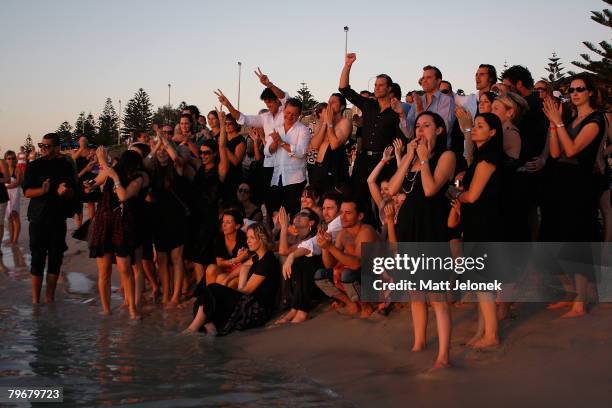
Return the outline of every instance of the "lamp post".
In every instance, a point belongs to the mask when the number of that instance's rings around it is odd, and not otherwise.
[[[370,88],[371,80],[376,78],[376,76],[371,76],[373,77],[370,77],[368,81],[368,85],[367,90],[370,91]]]
[[[171,85],[169,82],[168,87],[168,105],[170,108],[171,104]]]
[[[240,109],[240,100],[241,82],[241,69],[242,63],[239,61],[237,62],[238,66],[238,88],[237,107],[239,111]]]
[[[120,145],[121,143],[121,136],[120,134],[121,130],[121,126],[122,108],[122,104],[120,99],[118,100],[119,104],[119,122],[118,120],[119,125],[118,138],[117,144]]]
[[[348,42],[348,34],[349,28],[348,26],[344,26],[345,38],[345,56],[348,52],[348,46],[347,48]]]

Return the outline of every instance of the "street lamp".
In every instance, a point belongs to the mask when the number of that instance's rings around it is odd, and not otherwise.
[[[367,90],[370,91],[370,88],[371,80],[376,78],[376,76],[373,76],[369,78],[368,83]]]
[[[348,42],[348,34],[349,28],[348,26],[344,26],[345,38],[345,56],[348,52],[348,46],[347,48]]]
[[[168,87],[168,105],[170,108],[171,104],[171,96],[170,98],[171,92],[171,85],[169,82]]]
[[[239,111],[240,109],[240,99],[241,81],[241,69],[242,63],[239,61],[237,62],[238,66],[238,88],[237,107]]]

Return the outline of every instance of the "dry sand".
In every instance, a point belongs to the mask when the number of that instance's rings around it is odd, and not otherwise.
[[[476,314],[473,306],[452,309],[454,325],[451,354],[452,368],[428,373],[436,355],[437,345],[434,316],[431,311],[428,332],[428,349],[418,353],[411,352],[412,333],[409,307],[405,307],[386,318],[376,321],[341,316],[333,312],[322,312],[324,305],[316,309],[311,319],[302,324],[252,330],[215,339],[216,343],[226,343],[245,357],[276,365],[326,387],[338,396],[338,403],[359,406],[493,406],[611,406],[610,387],[612,383],[612,307],[608,304],[595,305],[586,317],[575,319],[558,319],[563,312],[545,310],[543,303],[519,304],[514,311],[516,317],[501,324],[501,348],[491,351],[475,351],[463,346],[475,331]],[[67,276],[60,285],[57,307],[61,307],[62,298],[77,293],[97,299],[96,287],[91,287],[97,276],[95,262],[89,259],[85,243],[69,239],[63,270]],[[3,245],[4,263],[9,267],[17,260],[10,248]],[[27,262],[27,221],[25,221],[20,246]],[[187,308],[180,319],[187,322],[190,312]],[[30,300],[27,296],[18,300],[26,306]],[[118,274],[115,270],[112,284],[117,285]],[[21,285],[27,288],[27,279],[20,279]],[[28,200],[23,200],[23,215]],[[74,226],[69,220],[69,235]],[[160,330],[175,330],[166,325]]]

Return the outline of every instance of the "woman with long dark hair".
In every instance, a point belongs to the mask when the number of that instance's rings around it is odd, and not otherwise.
[[[22,193],[20,186],[23,180],[23,172],[17,161],[17,156],[14,151],[10,150],[5,153],[4,158],[7,164],[8,176],[11,180],[5,184],[9,199],[6,211],[6,216],[9,223],[9,239],[11,244],[16,244],[18,241],[21,229],[20,214],[20,201]],[[0,236],[0,243],[2,240]]]
[[[549,142],[550,148],[550,155],[554,160],[552,164],[547,196],[549,216],[547,220],[543,220],[543,240],[568,243],[600,241],[597,217],[598,200],[602,191],[602,175],[594,172],[595,159],[606,129],[604,114],[597,110],[597,90],[590,76],[580,74],[573,77],[568,90],[575,113],[570,120],[563,122],[561,111],[550,97],[545,99],[543,110],[550,122]],[[594,280],[594,275],[588,271],[574,274],[574,290],[576,295],[573,301],[566,301],[551,305],[549,308],[572,307],[563,317],[577,317],[587,313],[587,293],[588,281]],[[579,255],[585,263],[592,262],[586,246],[582,248],[568,248],[567,252],[585,252]]]
[[[401,190],[407,195],[399,211],[397,222],[397,240],[405,242],[448,242],[450,238],[446,220],[450,206],[444,194],[454,174],[455,166],[455,154],[446,147],[446,129],[444,120],[436,113],[425,111],[418,115],[415,124],[415,138],[408,144],[407,152],[389,183],[389,195],[393,196]],[[444,292],[427,292],[435,312],[439,342],[439,349],[434,368],[448,367],[451,330],[452,325],[449,307]],[[413,351],[422,351],[426,345],[427,305],[424,293],[415,293],[411,301],[411,307],[414,330],[414,342]]]
[[[464,191],[459,193],[456,197],[448,221],[449,227],[455,228],[460,220],[463,227],[463,241],[480,243],[487,242],[500,242],[504,240],[501,191],[502,187],[502,180],[501,169],[503,157],[503,131],[500,119],[494,113],[483,113],[476,116],[471,134],[475,147],[474,158],[466,172],[463,181]],[[479,304],[479,322],[476,334],[466,345],[476,348],[484,348],[499,345],[497,312],[494,292],[476,292]]]
[[[138,246],[133,204],[134,200],[138,199],[145,180],[142,171],[142,158],[136,151],[128,150],[123,153],[114,167],[106,165],[106,153],[103,147],[99,147],[96,153],[101,167],[100,173],[96,179],[94,184],[103,186],[102,200],[94,217],[92,237],[89,243],[91,257],[96,259],[99,274],[98,279],[98,287],[104,314],[110,314],[110,285],[113,257],[115,257],[120,276],[125,299],[132,319],[140,318],[135,303],[134,282],[131,265],[135,251]]]

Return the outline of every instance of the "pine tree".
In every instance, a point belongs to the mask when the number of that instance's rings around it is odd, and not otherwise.
[[[301,85],[303,86],[297,91],[298,96],[296,98],[302,102],[303,108],[303,112],[306,114],[312,111],[318,103],[310,92],[306,83],[302,81]]]
[[[505,72],[509,67],[507,60],[505,60],[501,71],[499,75],[498,79],[501,83],[503,80],[503,78],[502,78]]]
[[[589,54],[584,53],[579,56],[585,61],[573,61],[572,64],[594,74],[602,81],[609,85],[612,84],[612,45],[605,40],[596,45],[588,41],[582,43],[592,52],[601,57],[601,60],[593,60]],[[596,11],[591,11],[591,19],[601,25],[612,28],[612,11],[609,9],[605,9],[600,12]],[[612,0],[602,0],[609,5],[612,5]]]
[[[76,142],[81,135],[85,134],[85,124],[86,120],[85,113],[84,111],[80,113],[75,122],[73,136],[73,137]],[[64,142],[69,142],[69,140],[65,139],[64,138]]]
[[[96,139],[97,128],[96,124],[95,119],[91,112],[87,115],[87,116],[84,123],[84,133],[90,142],[92,142]]]
[[[149,131],[152,121],[152,106],[148,95],[141,87],[136,93],[133,98],[129,100],[125,108],[123,119],[123,127],[121,130],[123,137],[127,137],[131,131],[136,134],[143,131]]]
[[[73,134],[73,130],[71,125],[70,125],[68,121],[64,121],[58,128],[55,133],[57,133],[60,137],[62,141],[67,143],[71,142]]]
[[[32,135],[28,134],[25,140],[24,147],[26,154],[28,154],[35,149],[34,148],[34,147],[31,136]]]
[[[558,83],[565,77],[565,73],[561,72],[565,69],[564,68],[561,63],[559,63],[560,58],[557,55],[555,51],[549,59],[548,67],[544,68],[549,74],[547,78],[542,77],[541,79],[549,82],[554,89],[558,89]]]
[[[102,145],[106,146],[116,144],[118,137],[119,118],[112,104],[112,100],[107,97],[104,108],[98,119],[98,133],[95,142],[98,145]]]
[[[157,112],[153,115],[152,119],[152,123],[159,126],[168,125],[174,126],[179,120],[180,115],[182,111],[180,107],[176,109],[169,105],[165,105],[161,107],[158,107]]]

